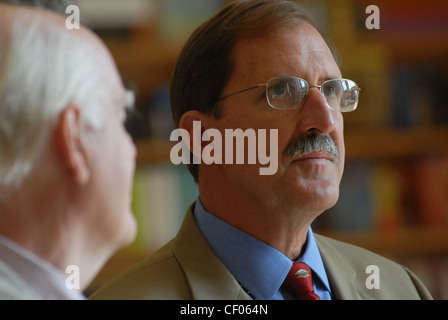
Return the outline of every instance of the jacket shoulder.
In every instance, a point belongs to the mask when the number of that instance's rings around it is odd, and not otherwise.
[[[339,283],[340,274],[348,275],[346,279],[351,278],[359,293],[374,299],[432,299],[432,296],[415,274],[405,267],[389,259],[370,251],[357,246],[315,234],[316,241],[321,252],[324,263],[330,274],[329,276],[335,278],[335,283]],[[375,271],[378,276],[377,287],[374,288],[368,287],[367,282],[371,283],[369,276],[374,274]]]
[[[321,235],[315,234],[316,240],[320,248],[326,251],[332,251],[332,253],[340,255],[355,268],[358,266],[360,261],[364,262],[368,261],[383,265],[384,264],[389,267],[398,267],[399,265],[395,262],[384,257],[378,254],[368,250],[352,244],[329,238]]]
[[[92,293],[89,299],[94,300],[176,300],[191,299],[191,293],[187,281],[179,264],[173,252],[172,245],[172,240],[170,242],[153,254],[134,265],[116,276]]]

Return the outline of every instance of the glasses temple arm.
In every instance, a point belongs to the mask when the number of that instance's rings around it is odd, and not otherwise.
[[[229,94],[219,98],[218,101],[222,100],[226,98],[240,93],[255,89],[262,86],[266,86],[268,84],[266,83],[262,83],[264,84],[259,84],[242,90]]]

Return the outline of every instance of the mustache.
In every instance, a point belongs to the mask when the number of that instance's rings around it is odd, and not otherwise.
[[[334,140],[327,134],[321,135],[311,134],[313,135],[299,137],[298,139],[290,143],[285,150],[285,155],[291,158],[297,158],[303,156],[312,152],[318,152],[325,151],[329,153],[336,161],[339,156],[339,149],[336,144]]]

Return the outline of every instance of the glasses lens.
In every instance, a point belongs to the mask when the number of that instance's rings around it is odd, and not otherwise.
[[[308,85],[306,81],[302,79],[298,78],[290,77],[281,77],[277,78],[274,78],[268,81],[266,89],[267,98],[269,105],[273,108],[286,110],[299,108],[307,98],[308,90]]]
[[[359,97],[359,89],[357,85],[354,81],[345,79],[328,80],[322,84],[322,91],[325,97],[330,108],[336,111],[345,112],[349,112],[355,110],[357,106]]]

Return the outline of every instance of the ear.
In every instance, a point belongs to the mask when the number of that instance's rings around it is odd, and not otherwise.
[[[192,154],[199,159],[201,159],[203,145],[202,138],[202,133],[207,129],[207,125],[209,116],[205,114],[195,110],[191,110],[184,113],[181,118],[179,122],[179,128],[186,130],[188,132],[188,136],[184,136],[184,133],[182,136],[183,141],[189,141],[189,149]],[[194,142],[195,138],[201,141],[200,147]],[[197,134],[201,135],[198,137],[196,137]],[[200,128],[197,127],[200,123]]]
[[[69,170],[75,182],[81,185],[86,184],[90,178],[90,168],[85,145],[82,138],[82,130],[81,111],[77,105],[70,105],[62,111],[55,131],[56,147],[58,153],[62,161]]]

